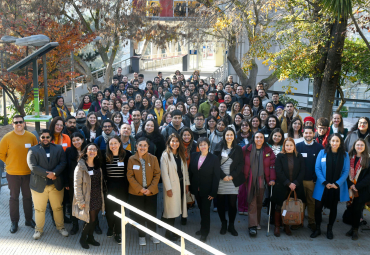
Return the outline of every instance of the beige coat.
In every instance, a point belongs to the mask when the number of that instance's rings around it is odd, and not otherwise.
[[[177,171],[177,166],[174,157],[173,153],[170,153],[170,160],[166,151],[162,153],[161,162],[161,173],[164,190],[163,189],[164,203],[164,207],[163,218],[177,218],[181,213],[183,218],[187,218],[187,210],[186,191],[185,186],[190,184],[187,163],[183,161],[181,163],[182,172],[183,174],[184,185],[183,189],[185,193],[181,194],[180,182]],[[172,189],[173,196],[171,197],[167,196],[167,191]]]
[[[88,170],[84,160],[81,159],[78,163],[74,172],[74,193],[72,211],[72,215],[79,219],[89,223],[90,217],[89,213],[90,209],[91,182],[91,178],[88,172]],[[105,208],[103,190],[103,176],[102,171],[103,170],[99,169],[101,173],[101,184],[102,206],[102,212],[104,212]],[[80,207],[85,203],[85,207]]]

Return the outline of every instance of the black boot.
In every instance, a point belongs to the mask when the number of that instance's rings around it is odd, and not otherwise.
[[[72,220],[66,216],[66,206],[63,206],[64,223],[67,224],[68,224],[72,223]]]
[[[332,238],[333,240],[333,233],[332,229],[333,225],[327,225],[327,238],[331,240]]]
[[[100,243],[95,240],[93,235],[94,231],[94,228],[96,232],[96,229],[97,221],[94,222],[89,224],[91,224],[92,225],[90,229],[89,230],[87,241],[87,243],[92,245],[95,246],[100,246]]]
[[[166,230],[165,235],[166,238],[171,241],[176,241],[177,239],[174,235],[174,233],[170,232],[172,231]]]
[[[73,226],[70,232],[71,235],[75,235],[79,230],[78,219],[76,217],[72,216],[72,220]]]
[[[100,235],[101,233],[102,235],[102,231],[99,225],[98,217],[95,222],[96,226],[95,224],[95,233]]]
[[[348,232],[347,231],[345,235],[351,237],[352,237],[353,233],[353,227],[351,227],[351,228]]]
[[[86,223],[83,228],[79,242],[80,242],[82,248],[87,249],[89,249],[89,246],[87,242],[87,237],[91,227],[91,224],[87,223]]]
[[[352,240],[358,240],[358,228],[354,228],[353,231],[352,236]]]
[[[310,236],[311,238],[315,238],[320,235],[321,235],[321,233],[320,224],[316,224],[316,229]]]
[[[234,236],[238,236],[238,232],[235,230],[234,223],[229,223],[228,232],[229,232]]]
[[[222,221],[222,226],[220,232],[221,235],[225,235],[227,231],[227,221]]]

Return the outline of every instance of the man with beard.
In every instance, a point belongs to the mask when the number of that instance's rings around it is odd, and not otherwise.
[[[117,77],[113,77],[113,84],[111,84],[111,86],[109,88],[111,93],[113,92],[115,93],[119,87],[118,82],[119,84],[119,81]]]
[[[96,101],[96,97],[99,90],[99,86],[97,85],[92,85],[92,92],[90,96],[91,98],[91,102],[92,102]]]
[[[111,113],[110,113],[108,108],[109,100],[105,98],[104,97],[101,101],[101,109],[96,113],[98,121],[101,122],[102,120],[111,119]]]
[[[108,139],[115,136],[115,132],[113,132],[113,130],[114,124],[112,120],[108,119],[104,120],[103,119],[101,126],[103,131],[101,136],[98,136],[94,141],[95,144],[99,146],[100,150],[105,150],[107,149],[106,146],[108,143]]]
[[[131,136],[131,128],[130,124],[126,123],[123,123],[121,127],[120,132],[121,136],[120,136],[123,148],[128,151],[129,151],[133,154],[135,154],[136,150],[136,142],[135,138]]]
[[[51,143],[52,138],[50,130],[45,129],[40,131],[40,144],[30,148],[27,155],[27,162],[33,174],[31,174],[30,185],[35,211],[35,217],[36,223],[35,232],[33,236],[35,240],[40,239],[43,232],[45,221],[45,213],[48,200],[50,202],[56,227],[60,234],[65,237],[69,235],[64,226],[63,205],[62,206],[64,192],[63,173],[65,167],[67,163],[64,151],[62,146]]]
[[[165,127],[167,128],[162,129],[162,131],[161,133],[165,140],[166,141],[167,141],[169,136],[173,133],[181,134],[180,133],[182,129],[183,129],[184,125],[182,122],[182,112],[179,110],[175,110],[171,112],[171,115],[172,119],[170,124]]]
[[[205,117],[206,118],[208,117],[210,108],[213,106],[219,107],[219,103],[215,101],[215,96],[216,92],[211,90],[207,96],[208,100],[205,102],[201,104],[200,104],[198,112],[203,114]]]
[[[127,88],[126,93],[127,99],[131,99],[130,98],[134,99],[134,94],[133,96],[134,89],[132,85],[129,85]]]
[[[245,92],[243,86],[239,85],[237,88],[236,94],[237,93],[236,97],[236,101],[239,102],[240,106],[241,109],[242,107],[243,109],[244,105],[249,104],[249,99],[245,96]]]
[[[232,124],[232,120],[230,115],[228,114],[227,113],[227,106],[225,102],[223,102],[219,104],[219,114],[220,118],[222,118],[229,123],[227,125]]]
[[[231,94],[225,94],[224,99],[224,103],[225,103],[227,107],[227,111],[230,112],[231,112],[232,105],[233,101],[232,103],[232,98]]]
[[[132,111],[132,115],[131,132],[131,136],[134,137],[142,130],[142,125],[141,114],[140,110],[135,109],[135,110]]]
[[[133,97],[135,98],[138,93],[141,95],[142,98],[144,94],[144,91],[140,89],[139,88],[139,82],[138,80],[134,80],[133,83]]]
[[[173,100],[173,104],[175,105],[179,102],[183,102],[184,104],[185,100],[185,99],[179,95],[180,93],[180,87],[178,86],[174,86],[172,89]]]
[[[76,132],[80,132],[83,136],[85,139],[85,135],[83,131],[77,128],[76,127],[76,118],[73,116],[68,116],[65,123],[65,127],[63,128],[62,133],[68,135],[72,141],[72,134]]]
[[[298,152],[303,156],[305,163],[306,168],[305,169],[305,176],[303,182],[304,190],[306,199],[306,203],[305,205],[307,209],[308,214],[308,218],[309,228],[314,231],[316,229],[314,213],[315,211],[315,199],[312,197],[315,184],[317,178],[315,172],[315,165],[317,157],[319,153],[323,148],[323,146],[314,140],[314,128],[310,126],[303,127],[303,133],[304,141],[296,144],[296,148]],[[281,212],[277,212],[280,218]]]

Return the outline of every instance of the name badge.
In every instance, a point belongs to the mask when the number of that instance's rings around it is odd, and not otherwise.
[[[107,119],[109,119],[108,116]]]
[[[31,148],[31,144],[25,144],[25,148]]]
[[[140,170],[140,166],[138,165],[134,165],[133,168],[135,170]]]
[[[340,134],[343,139],[344,137],[344,135],[342,134]]]
[[[270,136],[267,134],[263,135],[267,138]]]
[[[63,143],[62,146],[63,147],[67,147],[69,145],[67,143]]]
[[[49,157],[50,157],[50,153],[47,153],[46,156]]]
[[[224,157],[228,157],[228,156],[227,152],[222,152],[221,156]]]
[[[266,154],[266,157],[269,157],[270,155],[270,153]]]
[[[282,216],[285,216],[287,212],[287,210],[283,210]]]
[[[94,175],[94,171],[92,170],[90,171],[88,171],[88,172],[90,176],[93,175]]]
[[[301,153],[302,157],[307,157],[307,153]]]
[[[117,162],[117,165],[120,166],[124,166],[124,162]]]
[[[321,162],[326,162],[326,158],[323,158],[322,157]]]
[[[98,117],[98,120],[101,120],[101,117]]]

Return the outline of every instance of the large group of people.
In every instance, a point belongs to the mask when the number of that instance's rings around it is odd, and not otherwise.
[[[235,222],[237,215],[248,216],[248,231],[250,236],[255,236],[262,227],[261,211],[264,204],[271,204],[271,220],[275,224],[274,235],[280,237],[280,228],[288,235],[303,226],[283,225],[282,207],[292,190],[307,208],[308,226],[312,231],[311,238],[316,238],[321,234],[322,212],[324,207],[330,210],[326,234],[328,239],[334,239],[333,226],[336,221],[338,202],[347,202],[352,214],[352,228],[345,234],[356,240],[364,206],[370,200],[369,119],[362,116],[350,131],[344,128],[342,116],[334,112],[330,120],[323,117],[315,120],[311,115],[303,119],[292,102],[280,103],[278,93],[267,94],[261,82],[253,92],[251,87],[244,87],[233,81],[233,77],[229,75],[227,83],[217,82],[212,77],[209,84],[199,78],[199,71],[186,80],[179,70],[171,77],[163,79],[160,71],[153,81],[144,82],[144,74],[135,73],[131,81],[119,72],[113,79],[113,84],[101,92],[98,85],[92,85],[92,93],[83,96],[78,110],[73,114],[67,108],[62,97],[56,97],[52,110],[52,120],[48,129],[41,130],[37,137],[25,130],[24,116],[16,115],[13,119],[14,131],[5,135],[0,142],[0,159],[5,162],[10,192],[10,205],[11,233],[17,232],[19,219],[19,195],[22,190],[23,204],[27,226],[35,228],[34,239],[41,239],[45,222],[45,214],[49,200],[55,226],[62,236],[75,235],[79,232],[79,220],[84,222],[79,242],[83,248],[100,245],[94,238],[94,233],[101,234],[98,217],[100,211],[106,213],[108,225],[107,236],[121,244],[121,222],[113,213],[120,210],[119,205],[106,198],[108,193],[155,217],[161,217],[163,221],[173,226],[179,216],[182,226],[188,224],[188,207],[196,201],[201,216],[200,229],[195,233],[205,242],[210,231],[210,216],[212,204],[220,219],[220,234],[238,236]],[[131,217],[155,232],[156,224],[131,211]],[[146,233],[139,229],[139,245],[146,245]],[[173,241],[180,240],[178,236],[167,230],[164,236]],[[157,209],[158,199],[163,199],[163,208]],[[163,188],[163,197],[158,197],[160,184]],[[72,223],[71,231],[66,230],[65,223]],[[160,243],[155,237],[150,237],[153,243]],[[32,201],[35,211],[35,223],[33,219]],[[67,208],[71,213],[71,219],[66,216]]]

